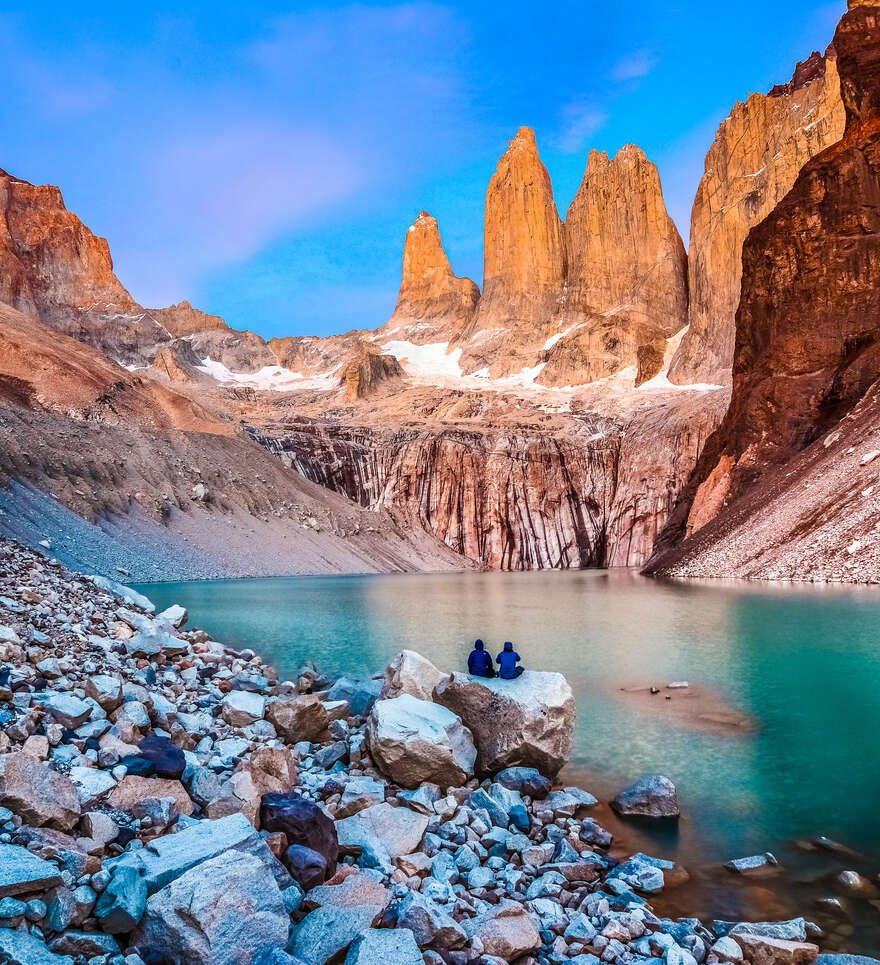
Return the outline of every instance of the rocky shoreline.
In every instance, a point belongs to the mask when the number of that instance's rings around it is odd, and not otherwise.
[[[875,959],[820,952],[821,929],[800,917],[787,922],[749,923],[660,918],[648,900],[687,874],[671,862],[638,852],[621,862],[610,856],[611,836],[589,815],[597,800],[584,790],[551,783],[570,753],[575,709],[571,689],[559,674],[528,673],[515,682],[479,681],[460,673],[446,675],[413,651],[401,652],[380,678],[328,681],[313,669],[285,682],[252,651],[237,652],[186,626],[186,612],[175,606],[157,616],[149,600],[111,581],[78,575],[6,539],[0,547],[0,957],[1,965],[370,965],[380,956],[386,965],[540,965],[665,962],[669,965],[751,962],[755,965],[870,965]],[[618,813],[654,820],[676,818],[679,807],[673,785],[657,775],[628,789],[611,802]]]

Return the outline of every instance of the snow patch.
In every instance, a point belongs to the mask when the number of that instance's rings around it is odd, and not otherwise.
[[[408,341],[393,340],[382,345],[383,352],[395,356],[408,374],[417,377],[444,377],[461,378],[462,371],[459,363],[463,349],[457,348],[449,352],[449,342],[432,343],[424,345],[416,345]]]
[[[209,356],[204,359],[202,365],[195,367],[200,371],[212,377],[218,382],[235,384],[262,390],[288,391],[314,389],[330,389],[335,387],[334,373],[326,373],[314,376],[308,376],[302,373],[297,373],[277,365],[264,367],[254,373],[239,373],[231,371],[221,362],[213,360]]]

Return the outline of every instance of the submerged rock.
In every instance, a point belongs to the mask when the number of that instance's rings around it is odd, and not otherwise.
[[[442,788],[463,785],[473,774],[476,751],[471,734],[456,715],[444,707],[405,693],[396,698],[378,701],[374,706],[367,723],[366,735],[371,754],[377,766],[395,782],[407,788],[415,789],[425,782],[435,783]]]
[[[544,775],[555,776],[571,756],[576,707],[571,689],[562,674],[527,671],[514,680],[476,678],[464,673],[455,673],[435,687],[434,699],[458,715],[473,735],[477,750],[476,769],[479,774],[486,775],[515,766],[535,767]]]

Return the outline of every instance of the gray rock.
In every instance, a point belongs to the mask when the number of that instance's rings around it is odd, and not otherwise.
[[[265,713],[266,718],[275,728],[277,733],[286,743],[293,744],[303,741],[317,741],[327,729],[330,721],[327,711],[319,696],[314,694],[306,694],[275,698],[267,702]]]
[[[370,929],[353,942],[346,957],[344,965],[423,965],[422,954],[414,939],[412,932],[404,928],[391,929]]]
[[[86,959],[104,955],[120,955],[120,948],[115,938],[111,935],[98,932],[89,932],[72,930],[52,940],[49,947],[56,954],[79,956]]]
[[[297,927],[287,947],[293,955],[307,965],[324,965],[328,960],[340,957],[356,939],[379,921],[391,902],[391,892],[365,874],[349,875],[340,885],[318,887],[308,892],[304,899],[304,906],[314,908]]]
[[[717,921],[713,923],[714,931],[720,936],[739,934],[752,934],[792,941],[805,941],[807,936],[806,920],[802,917],[776,922],[742,922],[734,923]]]
[[[74,965],[74,959],[67,955],[59,955],[51,952],[44,942],[35,937],[24,932],[0,927],[0,956],[6,965]]]
[[[526,671],[515,680],[475,678],[463,673],[455,673],[435,687],[435,700],[455,713],[472,733],[477,750],[476,770],[481,776],[517,765],[534,767],[547,776],[555,776],[571,755],[576,708],[571,688],[561,674]]]
[[[770,851],[762,854],[736,859],[726,862],[724,866],[729,870],[738,873],[744,873],[769,867],[776,866],[778,862],[774,855]]]
[[[464,922],[464,928],[469,939],[478,938],[482,944],[484,954],[498,957],[506,961],[513,961],[521,956],[535,953],[541,947],[541,937],[537,921],[521,904],[510,901],[502,901],[501,903],[473,919]]]
[[[650,775],[641,778],[622,791],[610,802],[612,809],[622,816],[644,818],[657,820],[677,819],[681,813],[675,785],[667,778],[661,775]]]
[[[370,777],[354,777],[347,782],[335,815],[337,820],[350,816],[369,807],[385,802],[385,783]]]
[[[144,913],[147,899],[147,884],[137,868],[123,866],[116,869],[109,883],[98,900],[95,909],[95,916],[104,930],[112,934],[131,932],[140,922]]]
[[[428,817],[405,807],[394,807],[386,802],[361,811],[336,823],[336,827],[340,848],[362,847],[379,850],[391,859],[411,853],[418,849],[429,823]]]
[[[393,908],[399,927],[407,928],[411,931],[418,946],[422,949],[447,950],[461,948],[467,943],[468,937],[463,927],[450,916],[438,903],[418,892],[411,892],[395,903]]]
[[[349,677],[341,677],[329,690],[327,698],[332,701],[342,700],[347,703],[351,714],[362,717],[366,717],[379,697],[382,687],[382,681],[377,679],[359,680]]]
[[[85,687],[86,696],[94,700],[104,710],[109,714],[120,706],[123,699],[121,678],[104,674],[90,676],[86,681]]]
[[[829,953],[831,954],[820,954],[816,960],[816,965],[880,965],[880,959],[873,958],[859,955],[839,954]]]
[[[463,785],[473,774],[476,751],[471,734],[454,713],[439,705],[405,693],[396,698],[377,701],[370,714],[366,730],[367,739],[371,754],[377,766],[395,782],[407,788],[417,788],[425,782],[435,783],[442,788]]]
[[[64,727],[74,730],[86,722],[91,715],[93,709],[91,704],[70,694],[52,692],[45,695],[40,701],[52,718]]]
[[[157,619],[162,620],[168,623],[176,629],[179,629],[185,625],[188,615],[186,608],[177,604],[175,604],[158,614]]]
[[[252,855],[236,852],[230,852],[208,860],[187,872],[149,898],[141,925],[133,937],[132,944],[143,956],[160,947],[168,960],[185,962],[189,965],[250,965],[267,949],[283,947],[288,937],[289,917],[276,881],[264,864]]]
[[[82,807],[87,807],[103,795],[107,793],[115,787],[117,783],[110,773],[99,768],[80,766],[75,766],[70,769],[69,777],[76,787]]]
[[[738,963],[743,961],[743,951],[733,938],[726,936],[718,939],[711,947],[711,950],[722,963]]]
[[[817,958],[819,949],[815,944],[798,941],[791,941],[754,934],[745,933],[732,936],[742,949],[746,960],[756,965],[811,965]]]
[[[16,845],[0,843],[0,898],[31,892],[44,891],[61,884],[63,880],[59,868],[55,865],[40,858],[25,848]]]
[[[222,717],[230,726],[244,728],[264,718],[266,705],[266,698],[259,694],[241,690],[232,690],[224,698],[222,704]]]

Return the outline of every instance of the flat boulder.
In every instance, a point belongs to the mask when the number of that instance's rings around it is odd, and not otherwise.
[[[411,931],[404,928],[394,929],[369,929],[353,942],[345,959],[344,965],[412,965],[423,965],[423,957]]]
[[[511,901],[503,901],[488,911],[472,919],[466,920],[463,925],[469,939],[480,938],[485,955],[497,957],[509,962],[538,951],[541,945],[541,937],[537,921],[522,905]]]
[[[46,944],[35,936],[22,931],[5,928],[0,928],[0,959],[7,965],[74,965],[74,960],[72,956],[55,954],[48,948]]]
[[[619,793],[610,803],[613,810],[621,816],[654,820],[674,820],[679,818],[681,812],[676,789],[672,781],[661,775],[649,775],[639,779]]]
[[[376,701],[367,722],[366,735],[371,755],[378,768],[394,781],[404,787],[414,789],[427,782],[434,783],[443,788],[462,786],[473,774],[477,751],[471,734],[458,716],[443,706],[404,693],[395,698]]]
[[[107,799],[109,806],[124,812],[136,818],[154,815],[155,809],[159,803],[170,799],[177,814],[192,815],[195,806],[180,781],[153,777],[142,777],[130,774],[125,776],[109,795]]]
[[[471,732],[477,749],[476,770],[479,775],[489,775],[501,770],[517,766],[536,768],[541,774],[554,777],[571,756],[576,710],[575,701],[570,687],[561,673],[526,671],[514,680],[476,678],[464,673],[455,673],[438,684],[434,692],[434,700],[454,712]]]
[[[252,855],[232,851],[213,858],[190,870],[150,897],[141,923],[130,944],[147,960],[160,948],[165,960],[196,965],[251,965],[268,949],[283,948],[288,938],[289,918],[278,883],[262,862]]]
[[[0,899],[15,895],[48,890],[63,883],[60,870],[57,866],[37,856],[27,849],[17,845],[0,843]]]
[[[431,701],[436,687],[450,676],[441,671],[425,657],[412,650],[403,650],[395,656],[385,670],[380,695],[381,700],[391,699],[407,694],[421,700]]]
[[[331,701],[345,701],[348,705],[350,713],[361,717],[366,717],[379,697],[382,689],[382,681],[377,679],[362,680],[345,676],[338,679],[332,686],[327,694],[327,699]]]
[[[73,782],[50,766],[23,752],[0,755],[0,805],[10,809],[27,823],[35,827],[45,826],[64,831],[70,831],[79,820],[81,811],[80,795]]]

